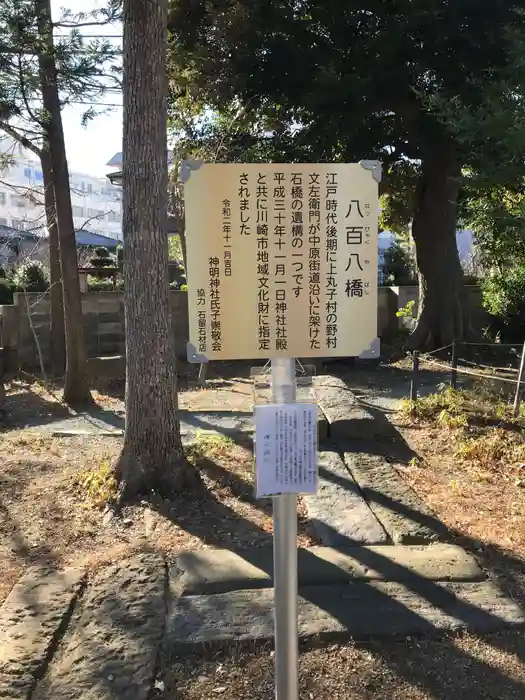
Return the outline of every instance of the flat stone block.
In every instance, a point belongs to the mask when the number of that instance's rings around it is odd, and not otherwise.
[[[97,333],[100,338],[114,337],[114,334],[118,334],[119,339],[123,338],[124,332],[124,324],[121,320],[116,322],[99,322],[97,329]]]
[[[0,699],[13,700],[30,698],[35,684],[35,677],[43,667],[60,626],[70,613],[80,587],[84,572],[77,569],[58,571],[47,568],[36,567],[29,570],[14,587],[0,610]]]
[[[120,312],[103,312],[97,315],[100,323],[116,323],[123,324],[123,318]]]
[[[357,580],[368,580],[409,581],[418,577],[435,581],[480,581],[486,577],[473,558],[458,546],[437,544],[428,546],[406,546],[394,545],[350,547],[342,549],[335,549],[328,547],[314,547],[298,550],[298,584],[300,589],[306,586],[345,583]],[[239,552],[221,549],[206,549],[184,552],[175,558],[170,577],[180,586],[184,595],[196,595],[227,592],[240,589],[269,588],[273,586],[273,548],[261,548]]]
[[[414,544],[434,542],[440,540],[447,540],[450,536],[446,527],[432,512],[389,462],[380,455],[361,452],[344,452],[344,462],[350,471],[371,508],[394,543]]]
[[[298,600],[298,631],[301,639],[332,637],[357,640],[366,640],[372,637],[397,637],[442,631],[466,630],[472,633],[482,633],[525,624],[525,616],[519,605],[505,595],[492,582],[440,583],[419,580],[417,587],[383,581],[355,582],[346,585],[316,586],[302,588]],[[274,631],[273,616],[273,589],[235,591],[223,594],[180,597],[167,621],[166,646],[174,648],[211,643],[221,644],[246,640],[272,640]]]
[[[145,700],[149,697],[164,626],[166,574],[162,558],[154,554],[139,554],[102,570],[91,582],[76,624],[66,636],[60,649],[39,689],[39,697],[56,700],[109,700],[115,698],[122,700]]]
[[[375,544],[388,542],[388,536],[361,494],[352,476],[337,453],[332,451],[318,452],[319,480],[317,494],[306,494],[304,498],[310,519],[318,537],[323,544],[333,547],[344,547],[353,544]]]
[[[384,437],[385,427],[376,421],[373,416],[361,407],[352,392],[341,379],[327,375],[322,375],[313,378],[314,389],[318,404],[328,421],[328,436],[333,440],[359,440]]]
[[[104,333],[99,330],[97,334],[98,339],[99,343],[108,345],[113,343],[115,344],[122,343],[124,338],[124,330],[118,328],[113,331],[115,332]]]

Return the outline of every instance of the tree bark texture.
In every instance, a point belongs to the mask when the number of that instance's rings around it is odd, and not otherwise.
[[[178,418],[175,352],[169,297],[167,217],[168,189],[167,138],[167,84],[166,61],[167,0],[124,0],[123,19],[123,94],[124,116],[123,151],[123,211],[126,360],[126,425],[123,449],[116,470],[120,485],[120,501],[127,500],[139,494],[154,491],[167,495],[181,490],[195,479],[195,473],[185,461]]]
[[[87,358],[78,270],[76,243],[72,211],[68,169],[58,87],[56,63],[54,53],[50,0],[35,0],[35,9],[38,20],[39,34],[45,48],[38,56],[42,87],[42,99],[46,116],[43,125],[49,148],[54,184],[54,193],[58,231],[63,298],[66,356],[66,367],[64,385],[64,402],[77,407],[93,403],[89,388],[87,373]]]
[[[54,193],[54,182],[48,143],[45,143],[40,153],[44,184],[44,199],[49,242],[50,284],[51,330],[50,334],[51,344],[51,366],[52,374],[57,377],[64,377],[65,363],[65,337],[63,300],[58,231]]]
[[[442,148],[431,149],[423,158],[421,179],[419,185],[415,212],[412,227],[412,235],[415,242],[420,294],[418,320],[408,344],[411,349],[429,350],[438,348],[456,341],[466,341],[474,335],[471,325],[469,304],[464,286],[464,278],[458,251],[456,237],[457,215],[457,202],[461,167],[455,157],[453,147],[445,143]]]

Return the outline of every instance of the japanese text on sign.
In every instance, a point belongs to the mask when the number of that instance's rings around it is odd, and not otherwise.
[[[315,493],[317,486],[317,404],[297,404],[265,405],[255,407],[256,439],[256,477],[258,497],[286,493]]]
[[[356,164],[204,164],[192,171],[185,185],[190,340],[195,351],[207,359],[238,359],[278,357],[313,357],[358,355],[370,348],[377,335],[377,271],[378,182],[373,167]]]

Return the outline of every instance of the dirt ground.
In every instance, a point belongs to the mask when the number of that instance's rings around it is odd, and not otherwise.
[[[466,635],[433,640],[413,639],[385,642],[374,641],[366,645],[347,644],[301,651],[299,668],[300,700],[522,700],[525,692],[525,640],[522,635],[505,633],[482,638]],[[157,680],[155,699],[160,700],[206,700],[217,697],[226,700],[271,700],[274,696],[274,653],[263,647],[249,651],[238,649],[225,652],[184,655],[164,661],[165,673]]]
[[[0,603],[29,564],[51,562],[61,565],[83,561],[93,568],[145,545],[157,547],[168,556],[184,549],[209,546],[241,547],[269,545],[272,529],[270,501],[254,502],[252,455],[247,446],[227,443],[205,444],[206,460],[198,450],[195,455],[206,487],[193,499],[166,501],[152,499],[126,509],[118,520],[94,506],[79,480],[82,474],[98,474],[120,451],[120,438],[55,438],[12,426],[0,434]],[[521,700],[525,695],[525,637],[519,631],[481,637],[465,635],[435,639],[406,639],[302,649],[300,659],[300,700]],[[410,462],[394,466],[484,565],[497,575],[516,599],[525,602],[525,460],[515,460],[516,451],[503,451],[495,462],[458,456],[458,440],[463,427],[439,424],[435,419],[411,421],[404,415],[390,416],[415,456]],[[238,648],[219,652],[209,650],[162,659],[153,697],[159,700],[271,700],[274,696],[274,659],[269,647]],[[251,410],[252,384],[248,379],[215,378],[207,391],[185,391],[180,394],[180,407],[201,410],[225,409]],[[13,383],[7,390],[15,424],[38,415],[43,423],[68,415],[52,394],[44,393],[38,384]],[[105,409],[123,410],[119,395],[98,394],[94,397]],[[303,517],[297,544],[313,544]],[[499,420],[489,430],[506,430],[506,422]]]
[[[78,563],[95,567],[145,546],[154,547],[169,558],[182,550],[209,546],[235,548],[270,545],[273,531],[270,499],[254,500],[252,447],[225,440],[212,441],[204,435],[196,440],[198,450],[193,456],[204,482],[191,499],[181,498],[168,501],[155,497],[124,509],[121,518],[112,518],[110,513],[105,513],[98,498],[106,487],[111,464],[121,449],[121,437],[55,437],[37,428],[15,428],[29,419],[45,423],[68,416],[68,411],[56,401],[56,395],[43,391],[40,385],[15,382],[7,387],[10,424],[0,435],[0,603],[5,598],[16,581],[29,565],[52,563],[62,566]],[[244,410],[251,401],[251,384],[241,379],[216,389],[181,393],[181,407],[199,410],[225,408],[226,398],[238,410]],[[305,506],[300,499],[298,546],[307,546],[312,543],[305,518]],[[122,410],[121,400],[110,396],[95,393],[96,401],[105,409]],[[86,479],[95,486],[86,487]]]
[[[511,417],[508,400],[501,401],[493,395],[487,400],[487,386],[479,381],[472,389],[462,391],[443,408],[439,406],[433,414],[423,418],[410,419],[405,412],[391,418],[414,455],[408,463],[394,465],[407,481],[457,537],[460,544],[473,552],[483,565],[493,573],[517,600],[525,604],[525,415],[514,421]]]

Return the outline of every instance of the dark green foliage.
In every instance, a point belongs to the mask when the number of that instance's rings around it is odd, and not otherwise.
[[[96,247],[94,250],[95,256],[99,258],[109,258],[111,257],[109,252],[107,248],[103,247]]]
[[[356,0],[308,0],[291,3],[286,0],[170,0],[170,75],[172,126],[185,158],[195,153],[209,161],[257,161],[350,162],[364,158],[379,158],[384,164],[382,227],[405,235],[411,220],[422,286],[422,313],[413,339],[414,347],[434,347],[474,337],[455,240],[458,190],[468,174],[468,186],[498,186],[523,177],[525,144],[525,0],[481,2],[473,0],[370,0],[366,5]],[[471,217],[463,210],[466,225]]]
[[[394,241],[391,247],[384,252],[382,269],[383,275],[383,285],[388,286],[397,286],[417,284],[417,274],[414,263],[413,257],[407,247],[398,241]]]
[[[114,256],[111,255],[108,250],[104,247],[97,247],[94,251],[95,255],[90,259],[90,263],[92,267],[100,268],[109,267],[115,267],[117,262]]]
[[[9,305],[13,303],[13,294],[16,289],[12,281],[4,277],[0,278],[0,305]]]
[[[44,292],[48,291],[50,284],[48,271],[40,262],[29,260],[19,266],[16,270],[13,276],[13,283],[17,291],[38,292]]]
[[[48,50],[39,36],[37,14],[34,0],[3,0],[0,4],[0,121],[8,123],[10,134],[21,141],[25,139],[36,148],[42,148],[43,127],[49,116],[42,107],[41,84],[37,56],[45,54]],[[96,100],[106,93],[113,92],[121,87],[120,69],[118,63],[122,50],[109,39],[87,38],[81,27],[85,22],[109,23],[119,20],[119,9],[112,0],[107,0],[105,7],[91,12],[78,13],[66,10],[54,17],[55,34],[53,51],[58,73],[58,85],[62,107],[72,103],[84,102],[87,106],[82,117],[84,123],[106,109],[96,107]],[[67,31],[61,31],[59,27],[67,27]]]
[[[372,1],[365,6],[355,0],[308,0],[302,3],[233,0],[226,4],[220,0],[172,0],[170,4],[172,106],[175,115],[183,105],[185,122],[193,137],[202,138],[219,157],[230,148],[250,153],[272,151],[276,160],[290,160],[290,153],[313,161],[334,160],[343,161],[366,157],[380,157],[394,176],[396,168],[405,168],[405,158],[420,158],[428,146],[452,136],[463,162],[486,163],[486,156],[501,158],[510,124],[514,147],[523,134],[514,126],[523,107],[517,94],[502,88],[522,79],[520,49],[524,2],[493,2],[480,5],[471,0]],[[198,104],[215,107],[219,112],[211,128]],[[223,143],[216,135],[228,136]],[[479,129],[471,128],[475,119]]]
[[[522,342],[525,338],[525,265],[519,265],[488,277],[482,282],[484,304],[486,309],[493,317],[492,328],[501,335],[501,339],[505,342]]]

